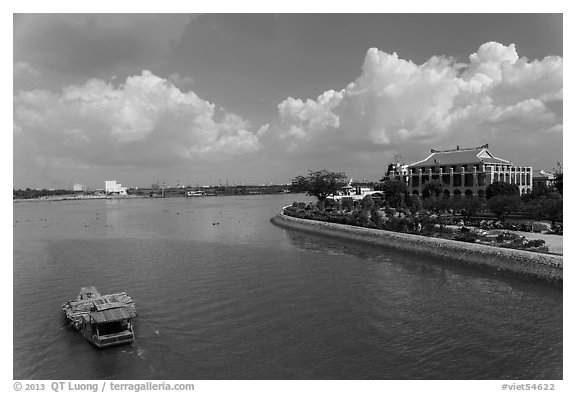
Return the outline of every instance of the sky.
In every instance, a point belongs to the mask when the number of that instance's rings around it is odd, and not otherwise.
[[[397,153],[406,164],[421,160],[433,149],[473,147],[488,143],[493,154],[517,164],[551,171],[563,157],[563,14],[338,14],[15,14],[13,18],[13,188],[71,188],[75,182],[102,189],[105,180],[116,180],[126,186],[145,187],[157,182],[188,184],[253,184],[284,183],[311,170],[326,169],[342,172],[355,179],[379,180]]]

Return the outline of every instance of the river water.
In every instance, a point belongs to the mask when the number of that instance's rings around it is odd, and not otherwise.
[[[239,197],[208,197],[185,199],[140,199],[13,203],[14,379],[499,379],[562,379],[562,289],[447,265],[422,257],[284,229],[271,224],[268,220],[293,201],[310,199],[303,195],[260,195]],[[139,315],[135,322],[136,342],[99,351],[67,326],[60,308],[64,301],[75,298],[82,286],[96,286],[102,294],[125,291],[135,300]]]

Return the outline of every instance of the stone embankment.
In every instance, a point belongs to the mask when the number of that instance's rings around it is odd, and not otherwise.
[[[382,246],[398,250],[414,252],[449,260],[458,265],[468,265],[500,272],[518,275],[528,278],[547,281],[562,287],[563,275],[563,257],[559,255],[546,254],[521,250],[509,249],[445,239],[374,229],[296,218],[281,213],[270,220],[275,224],[282,227],[294,229]]]

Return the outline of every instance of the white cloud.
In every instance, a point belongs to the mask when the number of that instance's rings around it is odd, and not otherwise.
[[[375,145],[388,146],[419,144],[432,145],[449,143],[449,145],[485,140],[501,132],[520,137],[536,137],[543,130],[561,128],[561,119],[545,104],[562,100],[562,86],[563,60],[559,57],[550,57],[532,61],[519,57],[514,43],[507,46],[494,42],[489,42],[480,46],[477,52],[470,55],[468,63],[457,63],[454,59],[436,56],[421,65],[402,59],[395,53],[391,54],[372,48],[367,51],[360,76],[340,92],[327,91],[314,100],[288,98],[278,106],[279,118],[271,129],[292,150],[314,148],[314,154],[333,149],[337,146],[346,146],[352,151],[373,151]],[[331,131],[330,138],[325,138],[325,132],[336,127],[338,132]]]
[[[159,77],[148,71],[143,71],[141,75],[129,77],[123,85],[116,86],[101,80],[91,80],[82,85],[66,87],[58,94],[43,90],[19,91],[14,98],[14,122],[15,154],[16,159],[24,157],[32,152],[46,160],[61,161],[64,157],[94,165],[118,164],[129,165],[139,162],[149,165],[169,165],[188,160],[216,158],[220,160],[256,151],[261,148],[257,135],[249,130],[251,125],[239,116],[229,113],[216,114],[215,105],[200,98],[193,92],[184,93],[167,80]]]
[[[278,105],[280,120],[283,125],[285,125],[286,133],[282,137],[290,136],[302,139],[310,137],[308,133],[316,131],[339,127],[339,117],[332,112],[332,109],[338,105],[342,98],[342,92],[336,92],[332,90],[325,92],[318,97],[316,101],[309,99],[304,102],[300,99],[289,98]]]
[[[14,95],[14,162],[29,168],[34,162],[43,165],[73,162],[85,166],[159,167],[202,162],[208,167],[226,160],[244,158],[244,163],[269,161],[284,169],[287,164],[329,167],[346,171],[346,166],[383,167],[394,151],[401,152],[408,161],[419,159],[431,147],[466,146],[497,142],[498,148],[494,153],[518,151],[518,146],[524,146],[521,154],[536,155],[543,144],[561,156],[562,131],[563,59],[557,56],[531,60],[519,55],[515,46],[490,42],[484,44],[463,63],[447,57],[435,56],[421,64],[372,48],[367,51],[360,75],[341,91],[327,90],[314,99],[288,98],[279,104],[277,117],[258,128],[239,115],[228,112],[182,88],[194,82],[174,73],[165,80],[147,71],[127,78],[120,86],[115,80],[93,79],[79,85],[68,86],[57,93],[46,90],[19,90]],[[20,71],[25,72],[26,66],[20,64]]]
[[[511,44],[507,47],[495,42],[489,42],[480,46],[479,50],[470,56],[470,66],[462,76],[465,81],[477,81],[484,85],[489,85],[493,83],[498,83],[502,81],[502,74],[505,69],[517,62],[519,58],[514,44]]]

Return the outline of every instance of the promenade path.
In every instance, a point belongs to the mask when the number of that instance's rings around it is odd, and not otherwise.
[[[545,245],[548,246],[550,253],[558,255],[563,255],[563,236],[554,234],[548,234],[529,232],[518,231],[499,229],[493,229],[486,231],[492,233],[499,233],[506,232],[516,234],[520,236],[524,236],[528,240],[535,240],[539,239],[545,241]],[[453,229],[451,230],[456,230],[460,228],[460,226],[454,225],[448,225],[447,227]]]
[[[528,232],[515,231],[495,230],[501,232],[511,232],[524,237],[529,240],[534,240],[538,239],[545,240],[545,245],[549,247],[549,252],[554,254],[563,255],[563,236],[554,234],[548,234]]]

